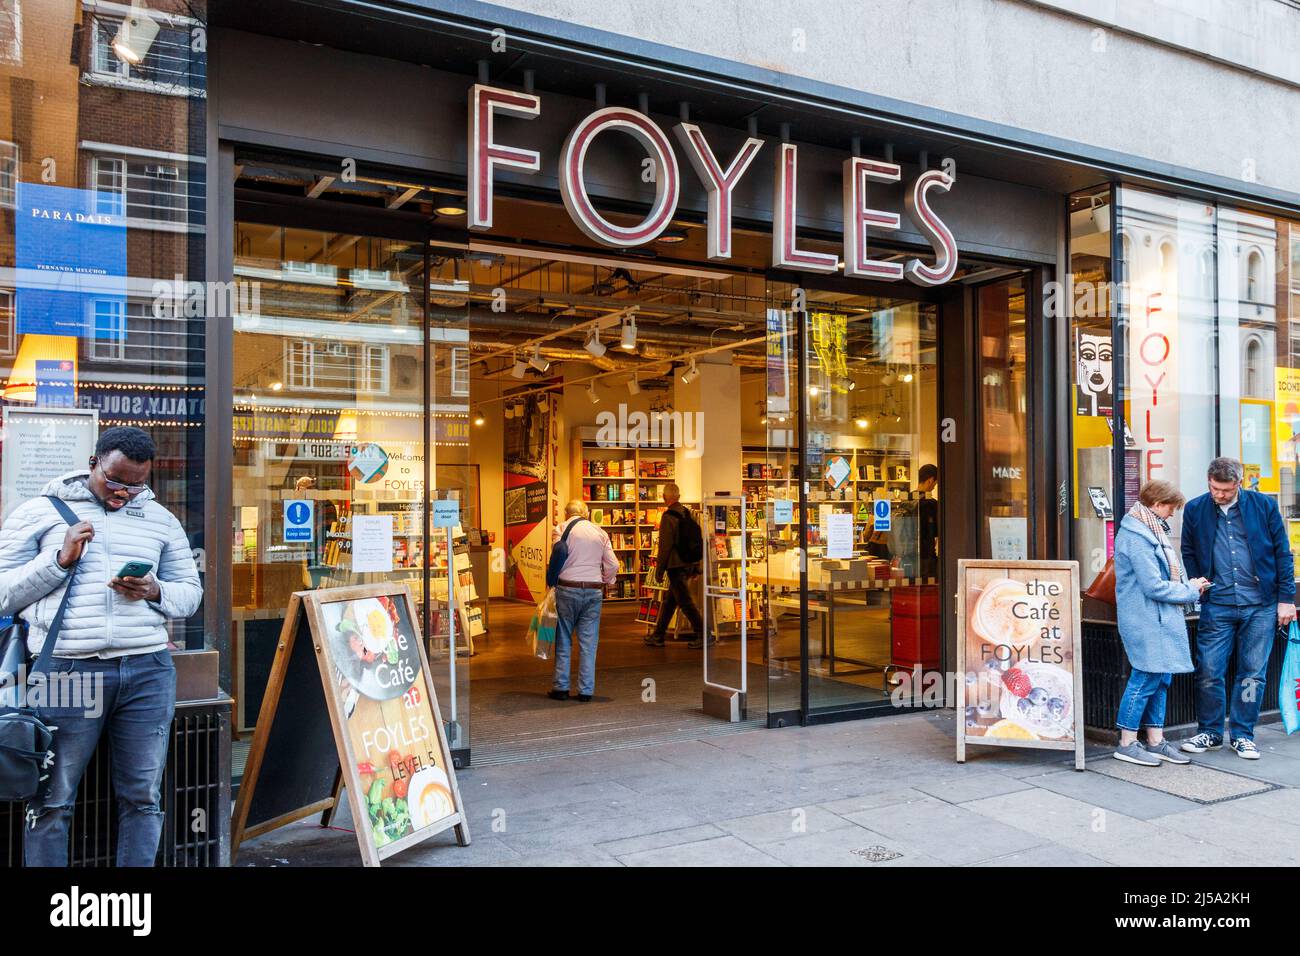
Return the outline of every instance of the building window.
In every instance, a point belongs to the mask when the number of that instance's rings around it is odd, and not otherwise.
[[[294,390],[336,393],[343,395],[366,394],[386,394],[389,389],[389,349],[382,345],[358,345],[342,342],[318,342],[310,340],[292,340],[285,343],[285,376],[288,386]]]
[[[466,397],[470,395],[470,382],[469,349],[462,347],[453,347],[451,351],[451,395],[461,397]]]
[[[184,317],[175,315],[169,301],[163,300],[164,307],[156,310],[154,300],[103,299],[94,301],[91,314],[92,336],[89,345],[89,358],[107,362],[128,362],[144,367],[167,366],[182,366],[187,364],[188,346],[188,328]]]
[[[119,158],[103,157],[96,157],[93,162],[93,181],[96,194],[95,201],[95,209],[97,213],[118,216],[125,216],[125,160]]]
[[[150,86],[159,92],[187,95],[202,96],[206,86],[204,55],[192,50],[192,30],[198,26],[197,21],[149,10],[145,15],[152,19],[159,29],[140,62],[132,64],[119,56],[113,45],[124,20],[123,16],[96,14],[92,22],[91,77],[97,80]]]
[[[15,297],[14,291],[10,289],[0,289],[0,354],[13,355],[16,347],[16,330],[14,301]]]
[[[201,226],[204,221],[203,209],[205,172],[203,164],[171,156],[121,156],[97,155],[92,158],[92,181],[96,194],[96,211],[133,219],[184,226]]]
[[[1259,338],[1250,338],[1247,343],[1244,356],[1243,371],[1243,394],[1247,396],[1261,396],[1260,381],[1262,347]]]
[[[15,208],[17,204],[16,197],[16,189],[20,174],[20,153],[19,146],[15,143],[7,141],[0,141],[0,206],[7,208]]]
[[[1264,258],[1258,249],[1251,249],[1247,256],[1245,278],[1245,298],[1247,302],[1261,303],[1267,301],[1264,292]]]
[[[21,0],[0,0],[0,63],[17,66],[22,65],[23,47]]]

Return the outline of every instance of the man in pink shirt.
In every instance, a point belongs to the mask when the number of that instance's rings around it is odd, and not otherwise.
[[[607,533],[589,520],[588,506],[583,502],[575,499],[566,506],[566,520],[553,532],[553,544],[558,542],[572,524],[567,540],[568,557],[560,571],[556,595],[557,618],[553,688],[547,696],[556,700],[567,700],[569,696],[571,647],[571,637],[576,631],[579,647],[578,701],[589,702],[594,691],[595,665],[604,588],[615,583],[618,570],[618,563]]]

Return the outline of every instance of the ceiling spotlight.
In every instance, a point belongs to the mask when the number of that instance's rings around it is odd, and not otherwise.
[[[699,377],[700,371],[697,366],[694,358],[692,357],[686,370],[681,376],[681,381],[685,384],[689,384]]]
[[[887,387],[891,386],[895,384],[896,379],[893,373],[890,372],[881,378],[881,385]]]
[[[599,331],[597,327],[593,326],[590,331],[588,338],[584,346],[586,350],[591,354],[593,358],[599,358],[603,356],[607,350],[606,346],[599,341]]]
[[[523,379],[529,365],[516,353],[513,360],[513,366],[510,373],[513,378],[518,379]]]
[[[445,216],[455,216],[464,215],[467,211],[465,207],[457,205],[444,205],[435,207],[435,211],[438,215]]]
[[[914,377],[911,372],[906,372],[902,377],[902,382],[907,383],[911,383]]]
[[[851,378],[845,378],[845,386],[848,391],[852,391],[856,389],[856,381]]]
[[[668,229],[659,235],[656,241],[661,243],[672,244],[683,242],[687,237],[686,230],[677,229]]]
[[[636,347],[637,333],[637,329],[634,317],[629,314],[623,321],[620,344],[621,348],[628,350],[632,350]]]
[[[132,65],[139,65],[150,50],[160,30],[159,26],[143,8],[133,3],[129,12],[123,20],[112,42],[112,49],[122,61]]]
[[[760,419],[759,423],[765,426],[768,424],[769,420],[767,416],[763,415]]]
[[[485,423],[485,419],[482,414],[478,414],[474,419],[474,425],[478,427],[482,427]]]
[[[283,386],[282,382],[277,380],[270,383],[270,387],[272,391],[278,391],[282,390]]]
[[[857,428],[862,429],[867,429],[869,426],[869,420],[863,416],[859,416],[855,423]]]
[[[587,395],[592,404],[599,403],[600,399],[596,391],[594,382],[590,383],[586,389]]]
[[[641,389],[637,378],[634,374],[627,382],[627,387],[630,395],[636,395],[640,393]]]
[[[540,351],[540,344],[535,345],[533,354],[529,361],[530,365],[539,372],[544,373],[548,371],[550,363],[542,358]]]
[[[812,384],[808,390],[810,396],[815,398],[820,394],[820,390],[818,386]]]

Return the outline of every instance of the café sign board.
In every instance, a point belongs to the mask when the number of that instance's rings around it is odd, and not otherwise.
[[[233,819],[232,858],[241,842],[321,811],[328,821],[346,788],[362,862],[369,867],[451,828],[462,847],[471,839],[411,592],[406,584],[374,584],[294,593],[290,601],[249,753]]]
[[[964,559],[958,562],[957,726],[955,755],[963,763],[968,745],[1073,750],[1076,770],[1084,770],[1079,570],[1075,561],[980,560]]]

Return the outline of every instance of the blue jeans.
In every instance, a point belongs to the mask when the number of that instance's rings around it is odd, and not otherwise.
[[[1196,706],[1199,731],[1221,739],[1224,731],[1225,701],[1225,673],[1230,656],[1235,652],[1235,676],[1237,684],[1231,697],[1229,724],[1231,739],[1252,739],[1262,704],[1266,672],[1277,626],[1277,610],[1274,604],[1243,606],[1208,603],[1202,604],[1197,636]]]
[[[568,691],[570,683],[571,649],[572,637],[576,631],[579,649],[578,693],[587,695],[594,694],[595,664],[603,596],[603,590],[557,586],[556,591],[557,621],[555,645],[555,664],[553,686],[555,690]]]
[[[111,776],[119,813],[115,863],[120,867],[154,865],[165,818],[159,804],[175,702],[175,670],[169,653],[165,651],[107,659],[51,659],[50,672],[54,680],[85,689],[79,699],[67,696],[52,702],[64,705],[37,708],[43,720],[56,726],[53,744],[55,758],[45,788],[29,803],[23,860],[27,866],[67,867],[70,823],[80,781],[103,733],[108,732],[111,748]]]
[[[1165,723],[1167,693],[1172,681],[1172,674],[1147,672],[1133,667],[1121,700],[1116,723],[1120,729],[1135,732],[1142,728],[1163,728]]]

